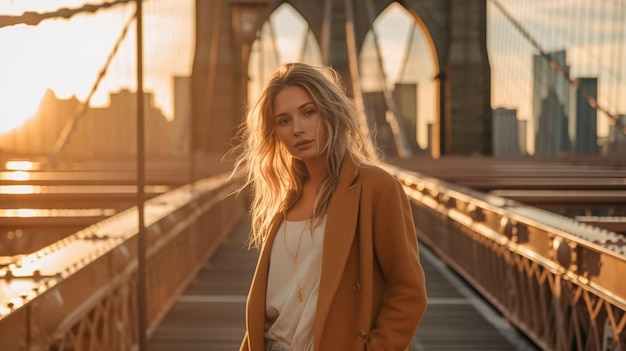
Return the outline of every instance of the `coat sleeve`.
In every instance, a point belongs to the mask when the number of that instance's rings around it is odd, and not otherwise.
[[[373,229],[374,252],[382,273],[385,286],[384,297],[373,328],[370,332],[369,339],[370,350],[401,350],[407,348],[410,343],[426,309],[427,301],[423,268],[420,263],[416,233],[409,201],[399,182],[394,177],[382,187],[379,199],[374,208]]]

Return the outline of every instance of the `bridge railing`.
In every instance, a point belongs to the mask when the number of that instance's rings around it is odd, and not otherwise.
[[[133,350],[138,342],[137,241],[138,228],[137,209],[131,208],[84,229],[62,240],[24,257],[0,270],[0,284],[5,295],[0,304],[0,335],[3,350]],[[232,193],[234,184],[227,182],[227,174],[204,179],[171,191],[147,201],[145,207],[147,292],[146,301],[149,333],[154,329],[175,299],[243,215],[244,204],[235,196],[226,196]]]
[[[390,167],[391,171],[400,179],[413,204],[414,215],[419,238],[477,290],[513,324],[544,350],[622,350],[626,342],[626,284],[621,276],[626,270],[626,238],[615,233],[583,224],[567,218],[496,196],[486,194],[447,183],[412,172]]]

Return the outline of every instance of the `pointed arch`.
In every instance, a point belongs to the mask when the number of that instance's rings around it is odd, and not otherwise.
[[[249,101],[252,102],[256,100],[264,85],[266,80],[279,64],[295,61],[305,62],[318,65],[322,63],[319,44],[308,22],[297,9],[285,1],[275,8],[260,29],[260,34],[253,44],[248,65],[248,74],[250,78],[248,87]]]
[[[424,32],[423,22],[416,20],[415,14],[399,3],[391,1],[374,19],[371,30],[367,32],[361,47],[360,60],[362,86],[367,98],[368,119],[376,125],[378,146],[389,150],[385,145],[390,143],[390,112],[393,112],[388,101],[384,101],[381,94],[387,90],[391,91],[394,105],[393,109],[397,111],[399,121],[403,128],[402,132],[413,152],[418,152],[429,148],[432,125],[436,123],[438,112],[437,84],[434,79],[438,67],[432,39],[429,34]]]

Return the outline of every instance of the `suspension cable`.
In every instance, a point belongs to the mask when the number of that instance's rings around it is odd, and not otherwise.
[[[68,19],[77,14],[86,13],[94,13],[100,10],[122,4],[133,3],[137,0],[115,0],[110,2],[104,3],[98,5],[88,4],[81,7],[72,9],[68,8],[61,8],[55,11],[43,13],[29,11],[17,16],[8,16],[4,15],[0,16],[0,28],[10,26],[23,24],[25,25],[36,26],[45,19],[62,18]]]
[[[413,21],[409,29],[409,35],[407,41],[405,53],[403,56],[401,67],[398,73],[397,81],[403,81],[406,71],[408,65],[408,61],[411,52],[413,48],[413,43],[415,34],[417,27]]]
[[[121,44],[125,38],[129,28],[133,21],[136,17],[136,13],[133,13],[126,23],[120,35],[100,72],[79,112],[74,115],[73,118],[69,119],[65,125],[54,147],[52,152],[49,156],[49,160],[51,163],[55,163],[56,159],[68,143],[76,127],[78,122],[85,114],[89,106],[89,104],[99,85],[103,79],[107,71]]]

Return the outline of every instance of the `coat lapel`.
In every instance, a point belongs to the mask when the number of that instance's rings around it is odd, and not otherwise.
[[[339,183],[336,189],[328,209],[326,229],[324,238],[323,255],[315,323],[315,345],[319,345],[327,316],[329,312],[333,298],[338,287],[353,241],[357,226],[361,188],[361,184],[355,181],[358,174],[358,168],[349,156],[345,156],[342,164]]]
[[[284,218],[282,214],[279,214],[274,217],[269,235],[262,247],[248,298],[247,305],[249,306],[247,320],[247,327],[249,335],[250,350],[262,350],[264,347],[264,331],[267,283],[268,279],[271,250],[278,228]]]

